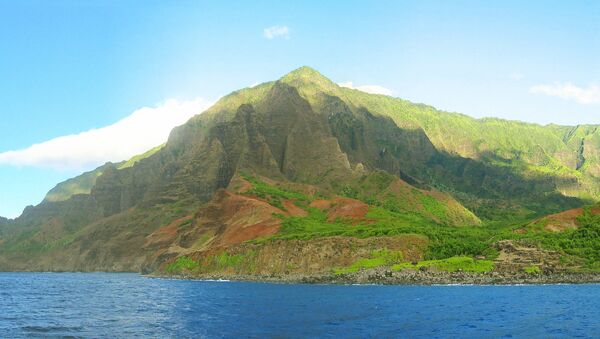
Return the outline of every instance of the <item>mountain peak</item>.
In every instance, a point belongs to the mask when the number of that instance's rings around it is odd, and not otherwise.
[[[308,66],[302,66],[285,75],[283,78],[293,77],[314,78],[326,78],[326,77],[316,70]]]
[[[313,68],[307,66],[303,66],[298,68],[283,76],[280,80],[282,82],[298,88],[317,88],[323,91],[331,92],[336,90],[339,87],[332,81]]]

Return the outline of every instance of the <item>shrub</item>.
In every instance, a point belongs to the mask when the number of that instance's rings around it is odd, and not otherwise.
[[[529,266],[524,268],[524,271],[529,274],[539,274],[541,273],[541,269],[537,266]]]
[[[195,269],[199,267],[199,263],[190,258],[186,256],[182,256],[177,258],[174,262],[170,264],[166,267],[166,271],[169,273],[180,273],[184,271],[192,271]]]

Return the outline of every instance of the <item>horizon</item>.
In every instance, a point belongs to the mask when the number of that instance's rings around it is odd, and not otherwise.
[[[494,118],[546,125],[551,124],[571,126],[600,123],[598,109],[600,102],[600,68],[595,56],[600,50],[596,33],[600,25],[593,17],[600,9],[600,4],[573,3],[544,7],[542,2],[485,4],[461,0],[459,5],[429,2],[354,2],[343,7],[313,2],[294,5],[269,2],[236,5],[186,2],[136,3],[59,1],[52,4],[35,1],[0,4],[0,35],[7,48],[0,58],[2,97],[6,103],[0,114],[3,119],[0,147],[0,217],[18,217],[26,206],[38,204],[49,190],[58,183],[110,161],[119,162],[165,142],[169,131],[232,91],[273,80],[304,64],[315,69],[337,84],[369,92],[379,93],[480,119]],[[224,17],[235,19],[228,26],[213,18]],[[143,121],[150,124],[146,129],[134,129]],[[245,15],[250,9],[259,14],[250,19]],[[333,24],[330,17],[344,17]],[[101,141],[104,146],[90,149]]]

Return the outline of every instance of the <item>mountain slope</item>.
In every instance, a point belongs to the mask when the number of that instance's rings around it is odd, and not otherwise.
[[[478,120],[393,98],[342,88],[312,69],[303,66],[276,81],[234,92],[172,132],[167,143],[124,164],[109,164],[58,185],[39,206],[29,208],[15,221],[0,227],[0,268],[14,270],[163,270],[179,260],[210,260],[216,255],[246,255],[275,242],[305,240],[295,246],[326,246],[321,237],[393,237],[394,248],[408,258],[441,258],[458,254],[481,255],[489,252],[490,229],[480,226],[481,220],[521,220],[580,206],[598,197],[598,181],[595,173],[598,160],[596,129],[543,126],[492,119]],[[326,269],[325,261],[314,262],[316,269]],[[372,242],[349,242],[372,247]],[[368,253],[366,247],[356,252]]]
[[[563,140],[565,132],[553,126],[546,126],[494,119],[474,119],[463,115],[438,111],[432,108],[385,96],[368,94],[355,90],[339,87],[312,69],[301,68],[283,77],[280,81],[293,86],[312,106],[314,111],[328,117],[330,128],[340,142],[340,146],[352,162],[386,170],[400,175],[414,184],[421,183],[450,192],[481,216],[490,219],[517,216],[525,218],[574,207],[598,198],[600,181],[591,173],[577,166],[578,149],[574,149]],[[245,89],[227,97],[195,120],[231,119],[232,115],[225,109],[245,101],[259,101],[276,83],[266,83],[255,89]],[[588,156],[588,166],[594,167],[597,162],[593,156]],[[382,160],[377,157],[380,151],[387,162],[382,168]],[[392,168],[394,161],[403,163],[402,168]],[[595,155],[594,142],[590,142],[589,152]],[[360,144],[361,138],[368,141],[369,146]]]
[[[47,193],[44,199],[45,202],[53,202],[64,201],[78,194],[89,194],[95,184],[98,177],[102,175],[106,168],[113,165],[109,163],[97,168],[92,171],[86,172],[76,177],[67,180],[58,184]]]
[[[72,178],[60,183],[48,192],[44,199],[45,202],[51,202],[64,201],[78,194],[90,194],[91,190],[94,186],[98,177],[102,175],[108,168],[114,166],[111,162],[99,167],[92,171],[86,172],[76,177]],[[123,169],[131,167],[136,163],[151,156],[164,147],[164,145],[160,145],[149,150],[143,154],[137,155],[128,160],[114,165],[119,169]]]

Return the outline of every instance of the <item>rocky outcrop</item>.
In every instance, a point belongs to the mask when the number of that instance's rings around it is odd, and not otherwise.
[[[210,273],[199,276],[182,275],[174,276],[170,275],[169,278],[209,280],[255,281],[281,283],[332,284],[369,284],[392,285],[497,285],[548,284],[579,284],[600,283],[600,273],[592,273],[550,272],[538,274],[530,274],[523,272],[493,272],[485,273],[449,272],[410,270],[396,271],[383,267],[373,269],[363,270],[353,273],[340,275],[327,273],[323,274],[299,274],[295,273],[285,274],[272,273],[260,275],[256,274],[241,274],[237,275],[214,273]]]
[[[574,284],[593,283],[600,283],[600,274],[596,273],[574,273],[562,272],[535,274],[529,274],[525,272],[499,272],[479,273],[457,272],[436,272],[413,270],[393,271],[383,268],[367,270],[341,276],[337,275],[307,276],[300,278],[300,281],[306,283],[324,283],[347,284],[361,283],[364,284],[392,284],[415,285],[454,285],[458,284],[463,285],[502,285],[525,284],[545,284],[568,283]],[[282,279],[284,282],[288,279]]]
[[[544,272],[550,272],[561,269],[560,258],[560,254],[554,251],[544,250],[534,246],[529,246],[513,240],[503,240],[496,243],[495,246],[499,253],[498,257],[494,261],[494,270],[498,272],[505,272],[513,274],[516,272],[524,272],[525,268],[532,267],[537,267]]]
[[[406,260],[417,261],[422,259],[428,243],[426,237],[415,235],[402,235],[394,237],[377,237],[362,239],[346,237],[332,237],[298,240],[277,240],[260,243],[244,243],[224,249],[211,249],[188,254],[189,257],[199,262],[203,268],[203,272],[196,272],[196,276],[219,276],[223,278],[238,279],[244,276],[295,276],[319,274],[329,274],[334,267],[345,267],[362,258],[369,257],[374,251],[384,248],[391,251],[399,251]],[[240,264],[221,266],[215,262],[215,255],[239,258]]]

